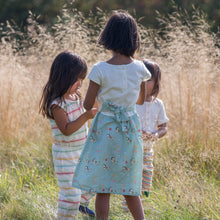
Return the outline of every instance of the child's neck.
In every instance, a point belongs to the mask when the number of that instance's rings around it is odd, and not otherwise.
[[[119,65],[128,64],[132,62],[133,62],[133,58],[129,56],[126,56],[122,54],[117,53],[113,51],[112,52],[112,58],[108,60],[107,59],[107,63],[115,65]]]
[[[153,96],[149,95],[151,96],[146,96],[145,98],[145,102],[152,102],[153,100]]]

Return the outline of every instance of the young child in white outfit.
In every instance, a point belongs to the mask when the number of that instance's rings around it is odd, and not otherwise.
[[[143,62],[148,69],[151,73],[152,78],[145,82],[145,100],[143,105],[136,105],[137,112],[139,116],[141,122],[143,139],[143,170],[142,185],[142,189],[148,198],[150,190],[152,184],[153,168],[153,145],[155,141],[163,136],[167,133],[167,123],[169,120],[166,115],[164,106],[162,100],[158,99],[157,96],[160,90],[161,72],[160,67],[155,63],[151,61],[147,60],[143,60]]]
[[[81,96],[79,91],[82,81],[85,77],[87,72],[87,66],[85,60],[78,55],[71,52],[61,52],[55,59],[51,67],[49,79],[44,88],[41,101],[41,106],[40,110],[43,115],[50,119],[51,128],[53,132],[54,143],[52,149],[52,151],[54,166],[60,191],[58,198],[58,211],[57,215],[58,219],[67,220],[77,219],[78,210],[85,214],[95,217],[95,213],[87,207],[93,195],[85,191],[72,187],[72,180],[75,170],[77,164],[87,136],[88,131],[87,120],[93,118],[98,110],[93,108],[87,111],[85,111],[82,105]]]

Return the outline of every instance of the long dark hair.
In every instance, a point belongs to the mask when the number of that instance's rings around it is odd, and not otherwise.
[[[55,99],[60,98],[60,101],[63,101],[63,96],[74,83],[79,79],[83,79],[86,77],[87,71],[87,66],[86,62],[83,58],[76,54],[68,51],[65,51],[57,55],[52,64],[48,81],[44,87],[43,90],[42,96],[40,102],[40,113],[42,113],[44,117],[53,118],[53,117],[50,110],[51,104]]]
[[[139,50],[140,46],[140,37],[138,31],[137,23],[136,22],[132,16],[126,12],[121,10],[117,10],[119,11],[113,11],[113,12],[105,26],[98,39],[98,44],[103,45],[106,49],[115,51],[116,52],[126,56],[131,56],[132,58],[136,50]]]
[[[158,64],[149,60],[145,59],[144,58],[143,62],[146,67],[150,72],[151,73],[151,77],[154,81],[155,83],[152,91],[150,95],[154,97],[155,99],[158,95],[160,90],[161,74],[161,70]]]

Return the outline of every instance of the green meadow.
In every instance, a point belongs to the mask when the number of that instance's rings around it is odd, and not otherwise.
[[[162,85],[159,98],[163,100],[169,120],[168,127],[168,134],[155,144],[153,187],[149,198],[142,196],[146,219],[183,220],[213,220],[220,219],[220,72],[220,45],[219,38],[209,31],[209,26],[200,13],[195,10],[191,18],[183,11],[176,10],[168,17],[157,16],[161,26],[156,30],[139,25],[142,42],[141,49],[136,55],[137,59],[150,59],[158,63],[162,70]],[[17,219],[23,220],[30,219],[56,219],[58,188],[54,172],[51,152],[52,138],[49,122],[39,114],[39,102],[43,86],[47,80],[51,64],[55,56],[63,50],[71,50],[86,58],[89,70],[93,64],[110,58],[110,53],[97,45],[96,40],[105,22],[106,15],[101,10],[95,24],[90,25],[90,17],[84,18],[78,11],[69,12],[65,8],[50,32],[45,26],[39,25],[33,14],[29,15],[29,25],[25,34],[16,26],[8,23],[0,43],[0,165],[0,219],[6,220]],[[130,213],[122,209],[122,197],[118,195],[111,195],[110,219],[117,220],[132,219]],[[82,91],[85,96],[88,84],[88,80],[84,80]],[[94,209],[95,197],[91,202],[90,207]],[[79,219],[88,219],[87,217],[79,214]]]

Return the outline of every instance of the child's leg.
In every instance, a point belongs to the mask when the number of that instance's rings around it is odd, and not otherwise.
[[[76,157],[80,155],[81,151],[73,152],[67,154],[64,150],[69,150],[69,148],[61,147],[54,145],[53,148],[53,155],[54,167],[56,174],[59,187],[60,190],[58,198],[58,206],[57,211],[58,219],[66,220],[72,219],[70,220],[77,219],[77,216],[81,197],[81,190],[76,188],[72,187],[72,181],[75,169],[75,165],[77,161]]]
[[[81,194],[81,190],[72,187],[70,188],[69,188],[65,186],[61,188],[60,187],[60,192],[58,198],[58,205],[57,212],[58,219],[67,220],[67,219],[72,220],[77,219],[77,216],[80,202]]]
[[[97,220],[108,220],[109,210],[109,206],[110,194],[104,193],[98,193],[96,196],[96,200],[95,204],[96,208],[96,214]]]
[[[87,207],[88,206],[91,199],[94,195],[94,194],[87,191],[81,190],[81,197],[80,204],[83,206]]]
[[[88,207],[89,203],[91,199],[94,195],[94,194],[87,191],[81,190],[81,197],[79,211],[83,213],[92,217],[95,217],[95,212],[89,208]]]
[[[144,146],[143,157],[143,169],[142,186],[142,190],[146,192],[147,192],[148,196],[149,194],[152,183],[153,169],[153,162],[152,164],[153,158],[153,151],[151,146],[146,146],[148,145]]]
[[[127,204],[125,198],[123,198],[122,204],[122,208],[124,212],[128,212],[129,210],[127,206]]]
[[[132,215],[135,220],[141,220],[145,219],[144,214],[144,213],[140,197],[138,196],[134,196],[124,195],[125,198],[129,209]]]

